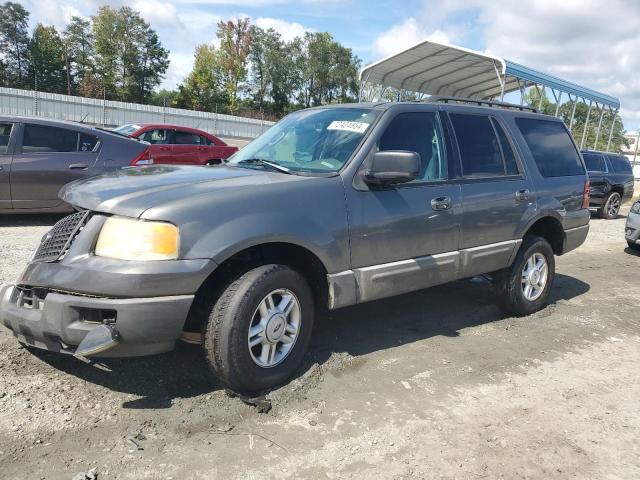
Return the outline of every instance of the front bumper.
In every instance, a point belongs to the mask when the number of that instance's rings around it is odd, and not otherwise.
[[[628,214],[626,223],[625,228],[625,239],[629,242],[635,243],[640,245],[640,214],[630,213]]]
[[[120,339],[117,345],[97,355],[103,357],[141,356],[162,353],[172,350],[183,329],[194,295],[186,295],[121,299],[92,297],[43,289],[33,290],[25,301],[25,290],[14,285],[0,286],[0,322],[12,331],[19,341],[25,344],[52,351],[72,354],[88,333],[99,325],[107,324],[118,332]]]

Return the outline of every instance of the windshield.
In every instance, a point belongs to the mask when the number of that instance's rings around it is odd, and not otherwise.
[[[114,131],[121,134],[130,136],[131,135],[141,128],[139,125],[131,124],[126,124],[114,129]]]
[[[259,165],[256,160],[262,160],[285,167],[292,172],[312,172],[327,173],[339,171],[349,159],[380,112],[374,110],[359,108],[324,108],[300,111],[290,114],[233,156],[228,163],[232,165]]]

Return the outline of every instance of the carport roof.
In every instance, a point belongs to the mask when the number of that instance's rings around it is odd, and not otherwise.
[[[405,50],[364,67],[361,71],[360,77],[361,81],[424,94],[486,99],[501,96],[504,81],[504,93],[512,92],[531,85],[539,85],[617,109],[621,102],[616,98],[499,57],[456,46],[430,41],[424,41]]]

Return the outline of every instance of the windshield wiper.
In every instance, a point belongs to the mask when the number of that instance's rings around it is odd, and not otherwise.
[[[269,167],[278,171],[288,174],[292,174],[292,171],[286,167],[270,161],[258,158],[252,158],[248,159],[242,160],[236,163],[239,165],[244,164],[255,164]]]

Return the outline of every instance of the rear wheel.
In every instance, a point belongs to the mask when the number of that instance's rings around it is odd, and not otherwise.
[[[518,316],[523,316],[531,314],[543,308],[546,303],[551,287],[555,271],[555,260],[553,251],[549,243],[543,238],[535,236],[527,236],[524,240],[515,260],[511,266],[494,274],[494,281],[499,293],[501,306],[506,312]]]
[[[629,248],[633,250],[640,251],[640,245],[635,243],[636,242],[628,241],[627,241]]]
[[[611,192],[602,205],[598,210],[598,213],[601,218],[608,219],[613,219],[617,218],[622,203],[620,194],[617,192]]]
[[[271,264],[250,270],[229,285],[212,307],[204,332],[203,347],[210,369],[227,386],[240,392],[254,392],[276,386],[286,381],[301,364],[310,339],[314,317],[314,309],[312,293],[304,277],[285,265]]]
[[[218,159],[211,159],[213,160],[209,160],[204,164],[209,166],[214,165],[220,165],[222,162],[222,160]]]

